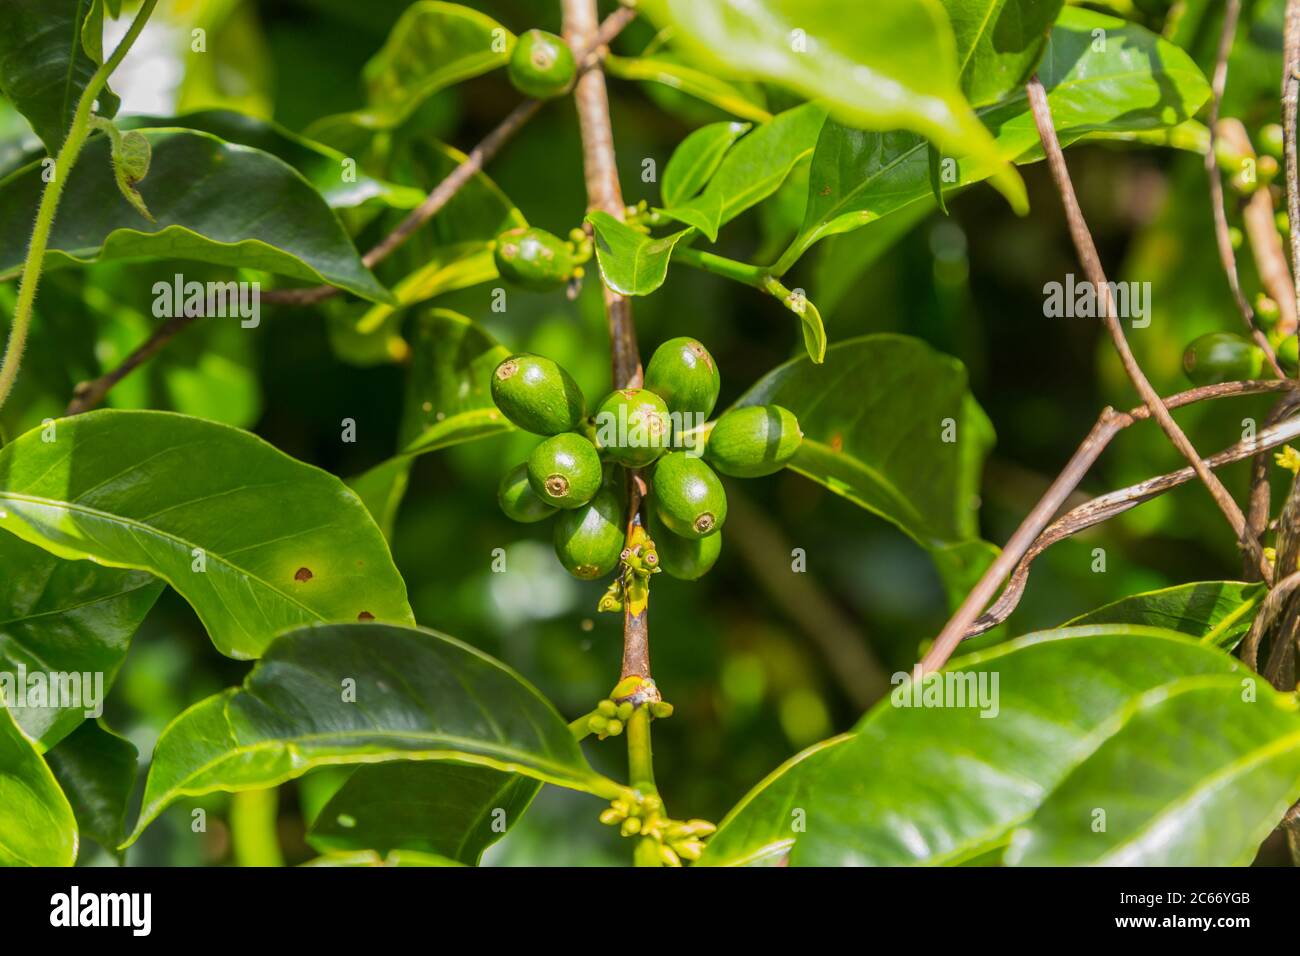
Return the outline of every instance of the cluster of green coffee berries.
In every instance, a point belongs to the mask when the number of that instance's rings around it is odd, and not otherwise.
[[[727,411],[715,421],[708,421],[720,392],[720,375],[714,359],[699,341],[684,337],[666,341],[655,352],[645,370],[644,387],[615,390],[604,397],[590,417],[581,391],[567,371],[550,359],[531,354],[515,354],[498,365],[491,378],[491,393],[498,408],[515,426],[545,437],[525,460],[504,475],[497,494],[504,514],[519,522],[535,522],[555,516],[554,543],[559,560],[576,578],[595,579],[611,573],[622,561],[644,576],[662,569],[680,580],[697,580],[713,566],[721,550],[721,529],[727,517],[727,499],[717,472],[736,477],[758,477],[785,467],[803,439],[796,416],[778,405],[750,406]],[[648,480],[646,506],[648,542],[627,554],[626,481],[622,469],[639,469]]]

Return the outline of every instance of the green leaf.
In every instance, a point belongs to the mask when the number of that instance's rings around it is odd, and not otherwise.
[[[1175,127],[1196,113],[1209,97],[1209,84],[1187,53],[1136,25],[1081,9],[1066,8],[1054,28],[1038,74],[1048,94],[1055,127],[1064,146],[1098,133],[1137,132]],[[804,225],[773,270],[779,276],[819,239],[858,228],[931,195],[926,139],[911,132],[868,132],[831,120],[826,122],[814,153]],[[1019,91],[1001,103],[980,109],[980,118],[996,138],[996,147],[1003,159],[1025,164],[1042,158],[1041,146],[1025,92]],[[985,179],[996,166],[982,156],[963,156],[945,150],[943,162],[950,164],[944,181],[949,192]],[[1094,49],[1094,30],[1103,31],[1105,50]]]
[[[1222,652],[1171,632],[1131,625],[1104,625],[1037,633],[954,662],[936,680],[959,682],[976,699],[982,683],[988,706],[952,706],[897,706],[911,701],[909,680],[863,717],[850,741],[803,765],[813,776],[807,808],[807,831],[797,836],[790,862],[801,865],[957,863],[977,855],[1033,813],[1062,779],[1120,725],[1129,707],[1141,694],[1196,675],[1232,675],[1235,682],[1248,674],[1239,662]],[[1166,738],[1161,748],[1176,747],[1176,736]]]
[[[431,631],[376,624],[336,624],[305,628],[283,635],[271,645],[240,688],[233,688],[192,706],[172,722],[159,739],[150,769],[141,816],[129,843],[169,804],[180,797],[277,785],[321,766],[405,760],[441,760],[487,767],[613,798],[624,789],[591,770],[562,717],[540,693],[507,666],[452,638]]]
[[[351,208],[374,202],[400,209],[410,209],[420,204],[426,195],[423,190],[372,177],[348,162],[351,158],[338,151],[289,131],[275,123],[232,110],[208,108],[172,117],[154,116],[133,116],[117,121],[120,128],[180,127],[208,133],[230,143],[248,146],[277,157],[290,165],[306,178],[332,209]]]
[[[102,708],[104,697],[126,655],[129,642],[161,592],[163,584],[149,574],[63,560],[12,535],[0,534],[0,672],[17,680],[20,673],[47,681],[50,674],[66,675],[82,693],[79,701],[49,698],[42,707],[39,701],[10,698],[11,715],[42,751],[53,746],[86,718],[86,711]],[[102,686],[95,688],[95,675],[102,675]]]
[[[76,821],[72,809],[49,768],[37,751],[33,742],[23,734],[0,698],[0,866],[72,866],[76,856],[78,841]]]
[[[1048,32],[1064,5],[1064,0],[942,0],[951,21],[956,43],[962,90],[973,106],[981,106],[994,102],[1027,82],[1044,49]]]
[[[1205,866],[1249,866],[1261,843],[1300,795],[1300,718],[1294,697],[1277,695],[1262,678],[1235,676],[1189,678],[1143,695],[1130,710],[1125,723],[1059,784],[1028,823],[1013,834],[1005,861],[1016,865]]]
[[[703,188],[716,171],[733,144],[751,128],[751,124],[735,122],[719,122],[702,127],[689,134],[675,149],[664,169],[661,184],[661,194],[664,207],[671,208],[690,200]]]
[[[97,0],[6,0],[4,29],[0,31],[0,90],[29,122],[51,156],[57,153],[66,136],[80,98],[102,61],[102,11]],[[99,96],[100,115],[112,117],[119,101],[106,86]],[[82,30],[90,17],[90,36],[98,24],[100,36],[99,45],[83,42]]]
[[[933,141],[947,153],[981,158],[994,172],[996,184],[1018,210],[1026,207],[1023,182],[1001,156],[988,131],[980,124],[960,90],[956,43],[946,15],[937,0],[875,0],[867,6],[855,0],[827,0],[811,5],[801,0],[760,0],[740,6],[720,0],[645,0],[639,6],[659,27],[675,27],[675,39],[705,62],[719,63],[742,74],[783,84],[808,97],[824,100],[838,120],[861,127],[886,130],[907,129]]]
[[[593,227],[596,254],[602,278],[607,287],[624,295],[648,295],[660,287],[664,282],[672,252],[677,243],[691,232],[689,228],[657,239],[634,229],[604,211],[594,211],[585,218]]]
[[[816,775],[808,773],[804,762],[812,758],[810,766],[821,766],[828,752],[851,739],[851,735],[846,734],[817,743],[791,758],[758,784],[723,818],[696,866],[781,866],[806,822],[803,813]]]
[[[369,130],[387,130],[399,125],[434,93],[507,64],[516,37],[489,16],[462,5],[424,0],[410,5],[393,28],[383,48],[366,65],[363,72],[368,98],[368,108],[319,120],[308,128],[306,136],[328,141],[351,126]]]
[[[407,489],[412,462],[409,458],[399,456],[386,460],[362,473],[347,480],[347,484],[358,496],[388,541],[392,540],[397,514]]]
[[[114,854],[124,835],[124,817],[135,783],[138,755],[135,746],[96,721],[86,721],[46,756],[48,764],[74,812],[80,837],[88,837]]]
[[[337,478],[287,456],[253,435],[222,425],[165,412],[102,410],[64,419],[28,432],[0,450],[0,527],[65,559],[91,559],[100,564],[148,571],[166,581],[191,603],[219,651],[236,658],[256,657],[276,633],[309,622],[355,620],[361,615],[402,623],[413,621],[403,585],[380,532],[359,501]]]
[[[790,467],[892,523],[936,554],[978,538],[976,498],[984,455],[991,444],[991,426],[968,391],[966,371],[959,361],[938,353],[916,338],[878,333],[837,343],[826,350],[824,364],[816,367],[808,358],[795,359],[771,371],[739,399],[736,406],[778,404],[795,412],[805,437]]]
[[[235,267],[245,267],[333,285],[373,301],[388,301],[391,297],[364,265],[336,216],[299,173],[274,156],[194,130],[142,130],[153,151],[150,174],[138,188],[157,221],[149,224],[116,192],[108,137],[96,137],[87,144],[65,187],[60,213],[50,234],[47,266],[100,261],[105,259],[158,257],[192,259]],[[0,280],[18,274],[43,185],[41,165],[32,163],[0,182]]]
[[[1119,623],[1147,625],[1177,631],[1200,639],[1205,643],[1231,650],[1242,640],[1251,627],[1256,611],[1268,593],[1264,584],[1226,581],[1214,581],[1187,584],[1129,596],[1072,619],[1063,626]]]
[[[484,767],[439,763],[400,762],[359,767],[319,814],[307,836],[308,843],[319,852],[371,849],[385,854],[392,850],[411,850],[436,854],[469,865],[477,865],[484,850],[502,836],[522,816],[541,786],[537,780]]]
[[[798,162],[812,153],[825,118],[825,109],[816,104],[803,104],[780,114],[742,138],[727,154],[701,194],[678,206],[662,210],[664,215],[700,229],[712,241],[716,241],[718,228],[774,193]]]
[[[688,65],[666,52],[654,56],[629,58],[611,55],[603,62],[606,72],[621,79],[632,81],[655,82],[687,94],[712,105],[725,112],[752,122],[767,123],[773,116],[741,88],[714,74]]]

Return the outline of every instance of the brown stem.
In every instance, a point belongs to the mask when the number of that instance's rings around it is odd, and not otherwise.
[[[1143,405],[1122,414],[1110,408],[1104,409],[1094,426],[1065,467],[1024,520],[945,626],[920,664],[922,671],[928,672],[942,667],[962,640],[969,636],[977,618],[1002,584],[1022,563],[1022,559],[1035,548],[1052,518],[1067,499],[1114,435],[1135,422],[1151,417],[1150,407]],[[1232,382],[1196,388],[1170,397],[1163,407],[1175,408],[1198,401],[1228,396],[1292,390],[1296,387],[1294,379],[1251,382]]]
[[[1253,311],[1241,289],[1236,258],[1231,239],[1224,202],[1224,191],[1214,146],[1214,138],[1219,135],[1219,113],[1228,70],[1228,59],[1235,37],[1240,10],[1240,0],[1227,0],[1223,24],[1212,81],[1212,96],[1208,123],[1211,134],[1210,148],[1206,152],[1206,163],[1217,245],[1222,265],[1239,312],[1247,329],[1264,352],[1272,368],[1279,378],[1285,377],[1271,345],[1261,330],[1256,325]],[[1269,229],[1276,236],[1276,229],[1270,220]],[[1267,198],[1267,188],[1256,190]]]
[[[1285,17],[1283,73],[1281,84],[1286,174],[1286,193],[1291,251],[1291,275],[1300,276],[1300,178],[1297,161],[1297,114],[1300,109],[1300,24],[1300,0],[1288,0]],[[1295,311],[1300,314],[1300,280],[1296,284],[1294,304]]]
[[[1174,420],[1140,367],[1128,344],[1115,311],[1113,299],[1096,247],[1081,210],[1053,124],[1045,90],[1035,74],[1028,85],[1029,100],[1051,173],[1061,197],[1071,235],[1085,272],[1103,306],[1102,318],[1127,375],[1156,420],[1171,442],[1189,462],[1230,524],[1238,540],[1259,567],[1265,580],[1271,580],[1271,568],[1255,536],[1250,532],[1240,508],[1219,480],[1205,464],[1188,438]]]
[[[363,263],[371,269],[403,244],[450,201],[540,109],[543,101],[528,99],[521,103],[467,154],[466,159],[442,180],[418,207],[411,211],[393,231],[362,256]],[[92,381],[79,383],[66,412],[67,416],[77,414],[97,406],[115,385],[159,351],[197,317],[176,317],[162,324],[116,368]],[[580,76],[592,71],[604,54],[605,47],[637,15],[630,8],[619,8],[602,23],[591,43],[580,48],[578,56]],[[339,290],[331,285],[271,290],[260,293],[259,302],[299,306],[313,305],[338,295]]]
[[[601,210],[623,221],[625,208],[617,171],[607,90],[603,70],[596,68],[584,72],[575,82],[574,95],[582,141],[584,174],[589,210]],[[611,376],[614,389],[639,387],[642,382],[642,369],[629,299],[613,291],[601,283],[608,321],[611,357]],[[625,603],[622,675],[650,679],[648,608],[634,614],[629,600]],[[562,0],[564,36],[573,48],[595,48],[599,63],[602,41],[598,34],[595,0]],[[643,520],[641,509],[646,485],[638,473],[630,472],[628,478],[628,529],[629,545],[632,529]]]

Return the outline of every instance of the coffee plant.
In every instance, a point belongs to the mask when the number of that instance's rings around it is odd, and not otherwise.
[[[0,863],[476,866],[480,864],[795,865],[1300,865],[1300,385],[1298,359],[1300,0],[627,0],[330,3],[326,0],[4,0],[0,14],[0,721]]]

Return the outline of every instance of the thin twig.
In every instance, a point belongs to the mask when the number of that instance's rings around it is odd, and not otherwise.
[[[584,176],[589,210],[602,210],[622,221],[625,208],[616,164],[607,90],[603,71],[597,67],[578,77],[574,90],[582,143]],[[608,321],[611,358],[611,377],[614,388],[639,387],[642,381],[642,369],[629,299],[601,284]],[[634,613],[631,601],[625,601],[622,677],[650,678],[648,626],[648,607]],[[595,44],[600,60],[595,0],[563,0],[563,28],[566,39],[574,48],[588,48]],[[644,481],[635,471],[628,475],[628,509],[627,526],[629,542],[633,528],[644,519],[641,512],[645,489]]]
[[[398,248],[445,206],[540,109],[543,101],[528,99],[521,103],[468,153],[466,158],[439,183],[420,205],[410,212],[393,230],[362,257],[365,266],[372,268]],[[97,406],[112,388],[133,371],[160,351],[168,342],[200,316],[174,317],[159,326],[118,366],[96,379],[78,384],[65,414],[74,415]],[[629,8],[619,8],[602,23],[592,44],[583,47],[578,57],[581,73],[589,72],[597,65],[606,46],[637,14]],[[298,306],[314,305],[337,295],[340,291],[333,285],[270,290],[260,293],[259,302]]]
[[[1228,71],[1228,58],[1234,42],[1240,10],[1240,0],[1227,0],[1223,24],[1212,81],[1212,96],[1208,123],[1211,134],[1211,142],[1205,159],[1218,252],[1232,294],[1247,330],[1264,352],[1271,367],[1279,378],[1286,377],[1267,338],[1256,324],[1253,310],[1242,291],[1224,203],[1224,191],[1213,141],[1219,136],[1219,114]],[[1270,221],[1270,229],[1277,232]]]
[[[1044,551],[1053,544],[1114,517],[1196,478],[1196,474],[1189,466],[1095,498],[1063,515],[1042,532],[1023,556],[1012,573],[1005,589],[994,604],[970,626],[962,639],[973,637],[1003,622],[1014,610],[1024,593],[1031,564]],[[1207,464],[1214,468],[1242,460],[1261,451],[1266,451],[1300,437],[1300,416],[1261,431],[1253,438],[1244,440],[1207,459]]]
[[[1052,121],[1050,108],[1044,88],[1036,75],[1028,83],[1029,100],[1051,173],[1061,197],[1071,235],[1086,274],[1103,306],[1102,318],[1127,375],[1169,440],[1189,462],[1228,521],[1241,545],[1258,565],[1265,580],[1271,580],[1271,568],[1256,538],[1250,531],[1240,508],[1219,480],[1205,464],[1186,435],[1174,420],[1140,367],[1128,344],[1115,311],[1113,298],[1096,247],[1081,210]]]
[[[941,668],[962,640],[966,638],[980,613],[989,604],[997,590],[1035,545],[1049,523],[1114,435],[1134,423],[1151,417],[1150,407],[1143,405],[1122,414],[1111,408],[1104,409],[1097,422],[1061,472],[1021,524],[945,626],[920,664],[922,671],[927,672]],[[1298,386],[1293,379],[1250,382],[1232,382],[1196,388],[1167,398],[1164,408],[1175,408],[1195,402],[1229,396],[1293,390]]]
[[[1291,274],[1300,277],[1300,179],[1297,160],[1297,114],[1300,110],[1300,25],[1300,0],[1288,0],[1285,17],[1283,72],[1281,84],[1286,170],[1286,192],[1291,252]],[[1296,282],[1295,310],[1300,314],[1300,278]]]

